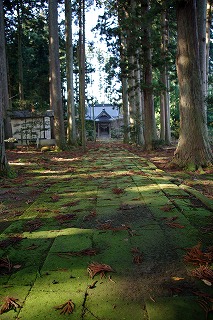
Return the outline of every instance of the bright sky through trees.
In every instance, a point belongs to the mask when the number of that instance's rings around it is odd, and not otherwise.
[[[93,42],[94,44],[94,48],[93,53],[90,52],[87,46],[86,55],[87,62],[91,64],[95,69],[95,73],[91,73],[90,78],[91,82],[88,86],[88,95],[93,96],[97,99],[99,103],[107,103],[108,101],[107,96],[105,92],[104,81],[105,74],[102,69],[104,65],[107,58],[107,48],[105,42],[100,40],[100,36],[98,31],[91,31],[96,25],[98,20],[98,16],[103,14],[104,10],[102,9],[97,9],[95,6],[90,8],[90,9],[86,14],[86,43]],[[104,64],[100,64],[98,60],[98,54],[104,57]]]

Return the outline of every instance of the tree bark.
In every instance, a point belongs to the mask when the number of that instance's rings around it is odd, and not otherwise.
[[[144,96],[144,128],[145,150],[151,150],[154,148],[153,143],[157,138],[155,115],[153,96],[152,73],[152,57],[150,39],[151,36],[150,31],[150,21],[144,26],[143,31],[144,35],[143,36],[143,68],[144,86],[143,90]],[[149,0],[144,0],[142,8],[142,17],[148,13],[149,9]]]
[[[205,122],[204,102],[204,98],[199,56],[197,20],[196,1],[194,0],[180,1],[177,1],[177,17],[178,37],[177,70],[180,94],[179,109],[180,107],[180,135],[178,145],[174,155],[174,162],[180,166],[195,169],[201,166],[207,166],[212,160],[212,154],[208,138],[206,120]]]
[[[206,26],[206,69],[205,67],[206,73],[206,87],[208,91],[208,83],[209,65],[209,61],[210,45],[210,41],[211,25],[213,9],[213,4],[212,0],[208,0],[207,3],[207,9]]]
[[[0,174],[6,173],[7,169],[8,169],[8,165],[5,148],[4,123],[5,115],[5,111],[8,105],[9,105],[8,90],[7,74],[6,61],[5,39],[4,28],[4,20],[3,7],[3,3],[4,2],[0,1]]]
[[[65,0],[65,11],[66,41],[66,65],[67,87],[67,143],[71,145],[76,145],[77,141],[75,116],[74,93],[73,78],[73,54],[72,33],[72,15],[71,0]]]
[[[133,141],[131,142],[136,142],[136,114],[135,95],[135,74],[134,67],[135,69],[134,62],[134,57],[132,54],[129,58],[128,69],[129,69],[128,82],[128,95],[129,109],[129,113],[130,133],[130,139]]]
[[[165,10],[162,13],[162,45],[161,43],[162,60],[163,64],[161,72],[161,82],[165,88],[161,91],[160,102],[160,138],[168,145],[170,145],[171,141],[170,117],[170,108],[169,87],[169,79],[168,68],[166,60],[166,58],[168,47],[168,41],[169,37],[168,24],[167,14]]]
[[[58,25],[58,17],[57,4],[57,0],[49,0],[49,29],[50,63],[50,106],[54,113],[54,134],[56,142],[57,147],[62,150],[65,148],[65,139],[64,122],[62,101],[61,82],[60,66],[59,53],[59,48]]]
[[[124,129],[124,133],[123,142],[125,143],[129,143],[130,138],[129,135],[129,113],[128,96],[128,82],[127,78],[123,76],[122,79],[122,95],[123,109],[123,113]]]
[[[135,123],[136,129],[136,144],[140,146],[144,146],[145,142],[144,138],[143,121],[143,114],[144,108],[143,103],[144,101],[142,96],[141,85],[141,75],[139,63],[139,55],[138,53],[137,62],[137,70],[135,71],[136,77],[136,87],[135,91],[136,105],[136,119]]]
[[[86,139],[85,118],[85,0],[79,0],[79,96],[80,112],[81,132],[81,141],[84,152],[86,149]]]
[[[22,46],[22,1],[17,1],[17,7],[18,25],[18,78],[19,90],[19,94],[20,106],[22,107],[23,102],[24,98],[23,73],[23,65]]]
[[[126,32],[122,24],[123,20],[126,16],[127,18],[127,13],[124,7],[121,3],[118,3],[117,12],[118,10],[118,20],[120,31],[120,53],[121,59],[120,64],[121,72],[122,94],[122,100],[123,122],[123,142],[125,143],[129,143],[130,139],[129,124],[129,113],[128,92],[128,74],[127,67],[128,63],[127,58],[127,41],[125,36]]]
[[[198,30],[199,52],[200,70],[201,70],[202,88],[204,96],[206,96],[207,92],[207,81],[206,77],[207,73],[206,66],[206,57],[207,59],[206,52],[207,49],[206,44],[206,24],[207,4],[207,0],[203,0],[201,1],[197,1],[197,16],[198,22],[197,20]]]

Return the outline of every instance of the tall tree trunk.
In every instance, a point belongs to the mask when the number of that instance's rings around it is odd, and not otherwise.
[[[23,79],[23,65],[22,46],[22,1],[17,1],[17,7],[18,25],[18,78],[19,90],[19,94],[20,106],[22,106],[24,98],[24,94]]]
[[[129,113],[129,120],[130,136],[130,140],[135,143],[137,142],[136,113],[136,46],[134,38],[132,32],[132,28],[129,28],[125,26],[126,30],[127,51],[128,67],[128,91]],[[128,23],[133,24],[133,21],[135,21],[136,1],[134,0],[130,0],[128,1],[129,5],[125,10],[126,14],[126,18],[128,19]]]
[[[123,124],[124,129],[124,133],[123,140],[124,143],[129,143],[130,138],[129,133],[129,112],[128,95],[128,81],[127,77],[122,76],[122,94],[123,112],[123,118],[124,126]]]
[[[5,114],[5,110],[6,110],[9,103],[7,75],[6,60],[5,40],[4,29],[4,20],[3,7],[3,3],[4,2],[0,1],[0,174],[4,173],[8,170],[8,165],[5,148],[4,124]]]
[[[67,140],[68,144],[74,145],[77,143],[76,138],[77,138],[76,131],[75,113],[74,96],[73,75],[73,54],[72,33],[72,15],[71,0],[65,0],[65,15],[66,37],[66,65],[67,87]]]
[[[209,61],[210,43],[210,37],[211,25],[213,9],[213,4],[212,0],[207,0],[207,9],[206,26],[206,69],[205,67],[206,73],[206,90],[208,90],[208,83],[209,65]]]
[[[119,2],[117,2],[118,21],[120,30],[120,55],[121,59],[120,64],[121,72],[122,94],[122,100],[123,122],[123,142],[125,143],[129,143],[130,139],[129,124],[129,112],[128,93],[128,73],[127,68],[128,64],[127,57],[127,41],[125,36],[126,32],[127,31],[123,29],[122,23],[127,16],[127,11],[126,11],[124,6]]]
[[[58,13],[57,6],[58,0],[49,0],[49,43],[50,49],[49,47],[50,55],[50,106],[54,113],[54,134],[56,142],[57,147],[62,150],[65,148],[65,135],[64,126],[63,107],[62,103],[61,80],[60,67],[59,52],[59,48],[58,25]]]
[[[79,0],[79,96],[80,112],[81,132],[81,141],[84,152],[86,149],[86,139],[85,118],[85,0]]]
[[[143,47],[143,68],[144,86],[143,90],[144,96],[144,128],[145,150],[152,150],[154,146],[153,147],[153,143],[157,138],[155,116],[153,96],[152,73],[152,60],[151,47],[150,36],[151,38],[150,31],[150,21],[144,26]],[[142,7],[142,16],[148,14],[149,8],[149,0],[144,0]],[[147,18],[146,16],[146,20],[148,20]]]
[[[186,0],[181,2],[177,1],[177,17],[178,37],[177,70],[180,93],[180,135],[178,145],[174,156],[174,160],[178,165],[192,169],[208,165],[212,160],[212,154],[208,139],[207,128],[204,109],[204,98],[200,66],[198,40],[198,33],[196,4],[196,0]]]
[[[136,103],[135,96],[135,74],[134,67],[135,69],[134,61],[134,57],[132,54],[129,58],[129,62],[128,66],[129,70],[128,82],[128,86],[129,110],[129,114],[130,132],[130,139],[133,141],[131,142],[136,142],[136,106],[135,101]]]
[[[139,54],[137,57],[137,70],[135,71],[136,77],[136,82],[137,80],[135,93],[136,103],[136,124],[135,122],[136,128],[136,134],[137,132],[136,141],[137,145],[144,146],[145,142],[144,139],[143,120],[143,110],[144,110],[142,94],[141,89],[141,75],[139,63]]]
[[[168,146],[171,142],[171,138],[170,119],[170,109],[169,88],[169,78],[168,69],[167,65],[166,58],[168,47],[168,40],[169,36],[168,31],[168,22],[167,15],[166,11],[162,11],[162,41],[161,48],[163,64],[161,72],[161,84],[162,82],[164,88],[161,92],[160,99],[160,137]]]
[[[206,22],[207,4],[207,0],[203,0],[201,1],[196,1],[197,3],[197,16],[198,22],[197,20],[198,30],[199,52],[199,57],[201,74],[202,84],[202,90],[205,97],[207,93],[206,78],[207,71],[206,70]]]

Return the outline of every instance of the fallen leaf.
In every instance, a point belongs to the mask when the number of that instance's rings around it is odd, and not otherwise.
[[[39,219],[35,219],[33,220],[27,221],[24,225],[23,227],[24,231],[27,231],[31,233],[32,232],[38,229],[42,226],[43,226],[43,222]]]
[[[20,306],[17,302],[19,299],[12,297],[7,296],[7,297],[4,298],[4,303],[1,307],[0,312],[0,314],[2,314],[10,310],[15,310],[15,312],[17,308],[20,308]]]
[[[68,221],[76,219],[77,215],[76,217],[76,214],[70,213],[66,214],[59,214],[55,216],[55,219],[58,220],[59,223],[64,223]]]
[[[20,264],[15,264],[17,265],[13,265],[13,269],[19,269],[23,266]]]
[[[69,202],[65,204],[63,204],[63,207],[70,207],[78,205],[80,202],[80,200],[76,200],[76,201]]]
[[[71,299],[69,300],[65,303],[55,307],[56,310],[61,310],[60,314],[69,314],[73,313],[75,306]]]
[[[208,285],[212,285],[213,283],[213,273],[212,269],[211,269],[207,266],[201,265],[200,267],[195,269],[191,271],[191,275],[202,280],[203,282],[205,281],[206,285],[208,282]]]
[[[185,249],[187,250],[187,254],[184,257],[184,261],[186,262],[190,262],[196,265],[205,264],[211,263],[213,260],[213,252],[210,247],[209,252],[203,252],[201,249],[201,243],[198,243],[197,245],[191,248]]]
[[[213,284],[211,282],[205,279],[201,279],[206,285],[211,286]]]
[[[54,194],[49,198],[51,198],[53,202],[55,202],[59,201],[59,195],[55,194]]]
[[[177,281],[184,280],[184,278],[180,277],[174,277],[176,276],[172,277],[172,280]]]
[[[96,217],[97,215],[96,210],[92,210],[89,214],[85,216],[83,220],[86,221],[88,221]]]
[[[124,189],[120,188],[113,188],[112,191],[113,193],[118,195],[119,194],[123,194],[124,193]]]
[[[174,209],[174,206],[172,205],[167,204],[167,205],[162,206],[160,209],[165,212],[168,212]]]
[[[139,255],[135,255],[133,258],[133,263],[137,264],[141,264],[142,262],[142,255],[141,254]]]
[[[0,248],[5,248],[10,245],[15,245],[21,241],[23,240],[23,236],[22,235],[19,235],[15,236],[10,236],[6,239],[0,241]]]
[[[186,227],[182,225],[181,225],[178,223],[170,222],[166,222],[166,225],[172,228],[180,228],[181,229]]]
[[[106,264],[102,264],[95,262],[93,263],[92,263],[88,266],[87,270],[89,274],[90,277],[93,278],[94,278],[95,275],[99,273],[101,274],[101,279],[104,275],[105,277],[105,272],[114,272],[114,271],[110,266]]]

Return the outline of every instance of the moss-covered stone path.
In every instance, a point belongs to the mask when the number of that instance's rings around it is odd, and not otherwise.
[[[212,234],[207,230],[212,218],[211,203],[204,205],[206,198],[199,199],[192,194],[173,183],[171,178],[145,159],[137,156],[122,148],[105,144],[102,148],[89,151],[81,160],[66,162],[69,169],[31,204],[19,218],[3,230],[0,236],[1,282],[0,297],[2,306],[6,296],[16,298],[20,307],[1,314],[0,319],[43,320],[63,319],[90,320],[171,320],[188,319],[199,320],[206,319],[206,312],[199,302],[202,298],[201,292],[211,296],[212,287],[191,276],[190,271],[196,267],[184,261],[185,249],[192,247],[201,242],[204,249],[212,245]],[[88,268],[91,263],[107,264],[115,271],[95,275],[93,279],[89,276]],[[61,314],[55,307],[65,303],[71,299],[75,306],[72,314]],[[210,312],[207,319],[212,319]]]

